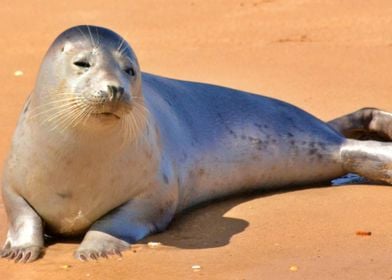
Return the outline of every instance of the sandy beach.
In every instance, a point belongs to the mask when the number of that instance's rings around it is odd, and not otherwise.
[[[278,98],[294,104],[326,121],[363,107],[377,107],[392,112],[392,78],[392,2],[387,0],[372,0],[360,2],[353,0],[226,0],[204,1],[199,0],[101,1],[39,1],[3,0],[0,9],[0,29],[2,36],[0,43],[0,77],[2,86],[0,108],[0,169],[10,147],[12,134],[24,101],[33,87],[40,63],[47,49],[59,33],[74,25],[85,24],[105,26],[124,36],[134,48],[143,71],[175,78],[217,84]],[[26,265],[0,260],[0,279],[219,279],[392,279],[392,269],[390,264],[392,243],[392,187],[376,185],[323,186],[319,185],[308,189],[237,197],[204,205],[178,216],[166,232],[152,236],[134,245],[119,258],[83,263],[74,259],[72,255],[79,243],[60,242],[50,245],[42,259]],[[7,223],[4,207],[0,199],[0,242],[5,239]],[[161,242],[156,248],[149,247],[147,242]],[[371,232],[370,236],[357,234],[358,231]]]

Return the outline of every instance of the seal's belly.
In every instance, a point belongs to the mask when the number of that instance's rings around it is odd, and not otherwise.
[[[29,163],[29,171],[25,176],[24,180],[25,184],[20,184],[22,187],[18,190],[22,195],[42,218],[45,222],[50,230],[57,233],[66,234],[77,234],[85,230],[94,222],[105,214],[127,201],[133,194],[137,190],[132,188],[132,181],[128,173],[125,168],[117,169],[118,163],[108,162],[108,164],[104,164],[98,160],[81,166],[80,162],[75,161],[67,166],[67,158],[63,157],[57,164],[46,164],[45,160],[33,164]],[[82,157],[85,161],[87,157]]]
[[[99,218],[111,210],[123,203],[123,199],[112,195],[112,191],[96,185],[89,186],[85,184],[75,185],[67,188],[64,183],[60,188],[52,188],[50,184],[43,185],[38,186],[34,184],[28,185],[32,191],[28,191],[24,196],[27,201],[31,204],[52,232],[71,235],[80,233],[89,227]],[[121,192],[126,196],[126,191]]]

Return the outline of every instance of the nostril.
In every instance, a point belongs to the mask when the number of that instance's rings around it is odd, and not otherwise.
[[[110,85],[108,85],[108,91],[112,97],[114,99],[112,100],[117,100],[121,98],[121,97],[124,93],[125,89],[122,87]]]
[[[116,87],[111,85],[107,85],[108,91],[110,93],[115,94],[117,90],[116,91]]]

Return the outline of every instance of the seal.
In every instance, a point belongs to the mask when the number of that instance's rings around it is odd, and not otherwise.
[[[3,199],[9,220],[9,229],[1,256],[19,262],[30,262],[40,257],[44,247],[44,234],[71,236],[84,234],[84,239],[74,255],[84,261],[119,253],[133,243],[148,235],[165,229],[176,213],[197,203],[232,194],[257,189],[275,189],[329,180],[353,171],[374,180],[391,183],[392,145],[378,140],[392,138],[391,114],[368,108],[326,123],[294,106],[278,100],[219,86],[169,79],[141,72],[135,53],[124,39],[108,29],[92,26],[77,26],[63,32],[50,47],[42,63],[34,89],[26,103],[18,123],[3,174]],[[373,140],[362,141],[346,137],[360,138],[364,135]],[[361,136],[355,135],[354,131],[361,132]]]

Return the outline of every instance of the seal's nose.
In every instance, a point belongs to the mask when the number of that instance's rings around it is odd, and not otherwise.
[[[109,95],[109,99],[112,101],[116,101],[120,100],[125,91],[123,87],[111,85],[107,85]]]

